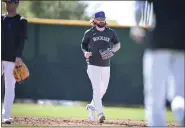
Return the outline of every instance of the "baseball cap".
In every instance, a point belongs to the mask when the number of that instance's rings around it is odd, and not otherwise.
[[[6,2],[12,2],[19,3],[19,0],[3,0]]]
[[[98,11],[100,12],[96,12],[94,16],[94,18],[104,18],[105,19],[106,18],[105,15],[104,11]]]

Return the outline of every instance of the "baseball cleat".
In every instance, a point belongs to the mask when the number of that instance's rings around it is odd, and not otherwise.
[[[11,124],[13,120],[14,119],[11,118],[7,119],[2,119],[2,124]]]
[[[88,121],[93,122],[95,121],[95,109],[92,105],[89,104],[86,106],[86,110],[89,112]]]
[[[102,113],[98,115],[98,121],[99,123],[103,123],[105,119],[105,117],[103,113]]]

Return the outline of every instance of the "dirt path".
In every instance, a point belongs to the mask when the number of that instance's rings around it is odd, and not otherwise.
[[[68,118],[64,118],[46,117],[14,117],[14,120],[12,124],[7,126],[109,126],[109,127],[110,128],[110,126],[124,126],[130,127],[135,126],[139,126],[143,127],[146,126],[146,122],[144,121],[125,120],[107,120],[103,123],[102,124],[98,123],[92,123],[88,122],[85,118],[84,120],[82,119]],[[177,124],[173,123],[168,123],[169,126],[178,126]],[[8,125],[4,125],[2,126],[6,126]]]

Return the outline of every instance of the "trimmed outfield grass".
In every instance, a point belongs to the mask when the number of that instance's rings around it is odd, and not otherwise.
[[[41,116],[56,117],[71,118],[69,117],[78,118],[87,118],[87,114],[88,114],[84,107],[80,106],[58,106],[46,105],[28,104],[14,104],[13,106],[12,115],[15,116]],[[107,119],[125,119],[140,120],[144,120],[144,109],[142,108],[133,108],[115,107],[104,107],[104,111],[106,115]],[[175,119],[173,113],[169,111],[167,111],[167,121],[175,121]]]

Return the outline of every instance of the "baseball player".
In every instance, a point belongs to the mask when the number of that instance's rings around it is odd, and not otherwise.
[[[105,14],[103,11],[98,11],[100,12],[95,13],[94,18],[93,18],[91,23],[93,27],[87,30],[85,33],[81,43],[81,48],[87,61],[88,66],[87,67],[87,73],[91,82],[93,91],[93,99],[90,104],[88,104],[86,108],[89,112],[89,121],[95,121],[95,116],[95,114],[94,116],[95,109],[98,114],[98,120],[101,124],[105,120],[105,116],[103,112],[102,103],[102,99],[104,95],[105,94],[109,83],[110,73],[110,60],[113,55],[120,49],[120,44],[119,40],[115,31],[107,26]]]
[[[11,124],[12,121],[11,116],[11,111],[15,95],[15,85],[16,81],[13,75],[13,70],[17,63],[21,61],[22,52],[24,47],[25,40],[27,37],[27,21],[25,18],[18,14],[16,10],[19,4],[19,0],[6,0],[5,3],[7,13],[2,15],[1,17],[2,27],[2,75],[4,72],[5,84],[5,92],[3,109],[2,114],[2,123]]]
[[[138,1],[136,3],[137,7],[136,14],[136,19],[137,27],[132,29],[131,30],[131,36],[135,41],[139,42],[143,41],[146,34],[147,34],[145,40],[146,44],[146,48],[143,59],[143,64],[144,86],[145,105],[146,113],[146,118],[148,122],[148,126],[166,126],[165,119],[166,95],[170,95],[170,99],[172,99],[171,106],[172,110],[174,113],[178,122],[183,126],[184,124],[184,69],[185,45],[184,41],[185,41],[184,35],[185,31],[185,17],[184,19],[185,11],[185,0],[180,0],[176,2],[172,0],[164,1],[154,1],[150,0],[143,3]],[[148,32],[138,26],[142,17],[143,21],[149,26]],[[168,80],[171,78],[172,84]],[[171,95],[167,93],[174,93]],[[152,28],[149,27],[152,26]]]

